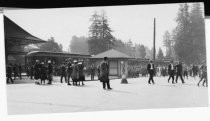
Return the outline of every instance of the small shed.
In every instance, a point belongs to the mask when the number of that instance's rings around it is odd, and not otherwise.
[[[91,57],[92,62],[94,62],[94,64],[98,67],[103,60],[104,57],[107,57],[108,59],[109,66],[109,70],[110,76],[116,76],[121,77],[123,73],[126,75],[128,74],[128,69],[127,71],[128,65],[128,59],[132,59],[133,58],[125,54],[114,49],[112,49],[104,52],[103,52]]]

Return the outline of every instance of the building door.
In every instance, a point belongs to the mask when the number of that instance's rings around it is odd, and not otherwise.
[[[118,61],[109,61],[109,75],[112,76],[117,76],[118,74]]]

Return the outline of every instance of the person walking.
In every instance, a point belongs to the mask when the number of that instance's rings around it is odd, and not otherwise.
[[[168,83],[171,83],[169,82],[172,77],[172,83],[174,84],[175,83],[174,80],[175,68],[173,63],[173,59],[168,66],[168,75],[169,73]]]
[[[183,78],[182,75],[182,69],[183,69],[181,61],[180,60],[178,65],[176,65],[176,72],[177,70],[176,75],[176,84],[178,80],[178,77],[180,77],[180,78],[183,84],[184,83],[185,83]]]
[[[201,76],[200,80],[197,85],[199,86],[199,85],[203,80],[203,84],[202,84],[204,87],[206,83],[206,88],[208,86],[207,77],[207,67],[205,62],[203,65],[202,63],[202,66],[200,68],[201,72]]]
[[[155,71],[155,67],[152,60],[150,60],[148,65],[147,66],[147,70],[149,74],[149,77],[148,84],[151,84],[151,81],[154,85],[155,83],[153,77],[154,77]]]
[[[196,78],[197,74],[197,70],[195,65],[193,64],[192,70],[194,79]]]
[[[102,83],[103,85],[103,89],[106,89],[106,85],[107,85],[107,89],[110,90],[112,89],[110,86],[109,74],[109,70],[108,59],[107,57],[104,57],[104,60],[100,63],[99,70],[99,79]]]

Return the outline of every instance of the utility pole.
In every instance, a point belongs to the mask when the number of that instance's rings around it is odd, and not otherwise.
[[[154,29],[153,42],[153,60],[155,61],[156,52],[155,45],[156,31],[156,19],[154,17]]]

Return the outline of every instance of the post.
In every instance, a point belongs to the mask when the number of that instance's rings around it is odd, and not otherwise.
[[[156,51],[155,47],[155,43],[156,29],[156,19],[154,17],[154,29],[153,42],[153,59],[155,62]]]

